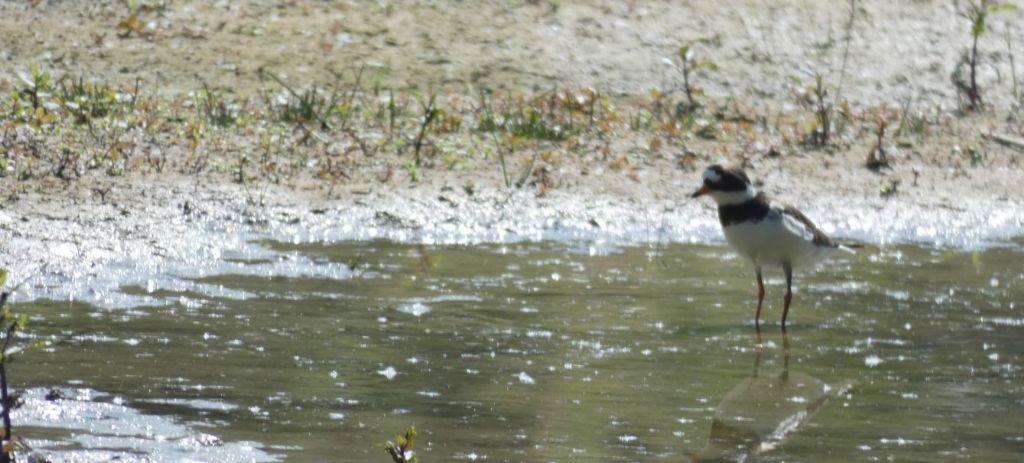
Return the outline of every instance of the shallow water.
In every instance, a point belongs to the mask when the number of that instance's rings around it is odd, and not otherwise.
[[[106,460],[110,458],[214,461],[292,459],[296,461],[389,461],[377,444],[415,425],[420,434],[417,446],[422,461],[681,461],[691,454],[734,461],[754,452],[761,461],[1012,460],[1024,453],[1024,314],[1016,301],[1024,301],[1024,251],[1019,243],[972,253],[897,246],[838,256],[811,271],[798,272],[788,338],[778,331],[783,285],[780,272],[769,273],[765,328],[759,341],[752,320],[756,301],[751,267],[722,246],[688,245],[596,248],[588,244],[541,243],[465,246],[421,246],[370,241],[326,245],[269,243],[271,260],[313,262],[311,270],[277,277],[246,269],[267,268],[267,260],[236,260],[238,272],[201,278],[184,291],[150,285],[121,288],[163,303],[127,309],[103,309],[76,302],[39,301],[20,304],[18,310],[33,315],[28,334],[53,344],[22,351],[9,369],[15,389],[28,389],[26,405],[15,414],[15,432],[64,460]],[[63,390],[66,399],[50,403],[41,396],[54,386]]]

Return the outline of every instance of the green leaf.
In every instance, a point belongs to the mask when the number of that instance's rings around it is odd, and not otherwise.
[[[690,49],[690,45],[684,45],[680,47],[679,51],[679,55],[681,59],[686,60]]]
[[[413,447],[414,443],[417,433],[414,427],[410,426],[407,431],[406,435],[406,439],[408,442],[406,446],[407,449],[411,449]]]
[[[2,287],[5,285],[7,277],[8,277],[8,270],[6,269],[0,269],[0,287]]]
[[[1019,9],[1017,5],[1012,2],[1006,2],[994,5],[989,7],[989,11],[994,13],[1004,11],[1015,11]]]
[[[984,33],[985,29],[985,19],[984,15],[979,15],[974,19],[971,32],[972,36],[976,37],[980,36]]]
[[[704,60],[697,63],[697,68],[703,68],[707,69],[711,71],[718,71],[719,69],[718,65],[714,62],[710,60]]]

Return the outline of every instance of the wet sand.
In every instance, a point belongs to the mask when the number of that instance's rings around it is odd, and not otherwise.
[[[794,95],[817,71],[842,84],[842,96],[859,109],[909,101],[932,120],[926,134],[886,142],[893,166],[874,172],[863,165],[873,145],[869,127],[855,127],[840,145],[824,150],[786,142],[786,132],[752,141],[728,132],[715,140],[687,137],[677,144],[654,150],[649,133],[619,130],[611,141],[579,140],[576,148],[542,145],[510,155],[510,170],[517,175],[538,150],[555,150],[554,158],[541,160],[523,188],[506,188],[498,165],[471,148],[458,166],[435,163],[414,174],[402,168],[407,160],[386,157],[368,158],[334,186],[305,171],[276,184],[260,178],[239,184],[228,167],[200,174],[127,172],[115,177],[92,171],[69,182],[50,177],[0,181],[0,266],[12,269],[12,282],[27,281],[19,297],[85,298],[116,305],[115,288],[126,282],[218,272],[225,257],[267,256],[259,238],[311,241],[382,238],[427,243],[560,239],[610,246],[626,243],[703,242],[722,240],[712,205],[688,199],[706,163],[742,163],[763,190],[804,210],[821,228],[839,238],[881,245],[903,242],[970,248],[1004,243],[1024,233],[1024,192],[1020,162],[1024,147],[998,142],[992,136],[1022,137],[1019,108],[1013,101],[1005,36],[1021,42],[1021,11],[993,16],[982,47],[987,60],[981,75],[990,109],[982,114],[958,115],[949,76],[969,34],[949,2],[858,2],[852,25],[846,5],[799,2],[745,3],[725,12],[713,2],[639,4],[623,1],[594,6],[584,2],[565,2],[404,3],[389,9],[376,2],[317,4],[297,2],[175,2],[164,9],[138,10],[139,27],[118,38],[117,23],[132,13],[118,3],[0,4],[0,34],[11,38],[0,79],[15,83],[33,62],[53,71],[126,86],[138,81],[171,95],[191,91],[204,84],[246,96],[267,85],[257,72],[261,67],[310,85],[354,78],[354,62],[380,70],[380,85],[463,92],[482,87],[528,92],[568,86],[589,86],[611,95],[622,108],[644,97],[651,88],[672,89],[679,77],[662,60],[674,57],[680,43],[700,39],[696,52],[716,62],[719,70],[696,74],[710,101],[731,101],[758,114],[784,114],[802,121],[810,116],[795,108]]]

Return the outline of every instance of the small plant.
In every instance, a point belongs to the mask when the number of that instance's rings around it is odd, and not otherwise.
[[[401,109],[396,102],[393,90],[389,90],[389,96],[386,108],[387,108],[388,124],[388,136],[389,140],[393,140],[396,125],[396,121],[401,114]]]
[[[828,144],[830,140],[832,123],[832,119],[834,108],[834,103],[828,101],[827,96],[828,93],[823,82],[823,76],[820,72],[815,75],[815,83],[813,87],[813,91],[815,108],[815,114],[818,125],[816,143],[819,146],[824,146]]]
[[[274,104],[275,98],[269,97],[265,98],[268,107],[276,108],[277,118],[285,122],[294,123],[304,128],[317,121],[321,130],[328,130],[332,127],[328,122],[328,117],[343,96],[336,92],[330,98],[314,86],[300,93],[295,90],[273,73],[261,71],[261,75],[268,76],[286,90],[288,96],[283,103]]]
[[[204,82],[202,89],[195,93],[196,106],[200,116],[209,124],[220,127],[228,127],[238,123],[239,115],[235,105],[209,88]]]
[[[34,109],[38,109],[42,104],[42,98],[49,95],[52,90],[51,79],[50,74],[39,70],[35,63],[30,66],[30,80],[26,81],[27,86],[23,91],[31,100]]]
[[[515,184],[517,188],[521,188],[528,183],[527,182],[534,173],[536,162],[540,154],[539,152],[535,151],[535,152],[531,159],[524,167],[519,178]]]
[[[423,116],[418,133],[413,144],[414,150],[414,155],[415,167],[419,167],[422,165],[421,150],[424,140],[424,138],[431,123],[437,118],[441,111],[435,105],[436,97],[436,93],[432,93],[426,102],[420,101],[423,111]]]
[[[559,102],[564,101],[555,97],[549,98],[542,97],[528,100],[517,96],[515,109],[503,115],[504,128],[514,136],[528,139],[556,141],[562,140],[567,136],[565,132],[567,128],[571,126],[571,120],[565,120],[558,106]]]
[[[68,181],[81,177],[81,172],[79,171],[80,155],[76,150],[66,147],[61,147],[57,162],[53,169],[53,175],[63,180]]]
[[[830,99],[828,90],[821,72],[815,74],[815,80],[813,84],[809,84],[797,91],[800,103],[812,110],[815,118],[814,123],[808,127],[810,133],[807,141],[815,146],[822,147],[828,145],[832,136],[833,118],[835,110],[835,101]],[[803,84],[799,77],[793,76],[793,81],[798,85]]]
[[[884,144],[885,133],[889,122],[884,106],[875,119],[875,131],[876,141],[874,147],[870,150],[865,165],[870,169],[876,171],[890,166],[888,156]]]
[[[901,181],[898,179],[885,178],[880,184],[879,191],[880,197],[887,198],[896,195],[899,191],[899,186]]]
[[[980,165],[984,165],[986,158],[985,154],[976,147],[972,145],[967,145],[966,155],[972,168],[977,167]]]
[[[640,109],[642,110],[637,111],[629,116],[629,126],[632,131],[643,131],[650,130],[654,125],[655,118],[653,113]]]
[[[658,124],[663,123],[667,120],[673,119],[671,112],[668,108],[666,94],[657,88],[649,90],[650,102],[650,109],[648,113],[648,117],[644,118],[642,111],[634,124],[631,120],[631,127],[635,127],[634,130],[646,129],[648,130]]]
[[[986,31],[986,22],[989,15],[997,12],[1016,9],[1016,4],[1009,2],[998,2],[994,0],[970,0],[966,10],[960,14],[970,22],[971,27],[972,47],[963,53],[951,77],[953,83],[964,107],[970,111],[979,111],[983,109],[982,91],[977,81],[977,73],[980,62],[978,47],[980,38]]]
[[[899,124],[893,136],[898,138],[909,132],[912,134],[919,134],[925,131],[927,122],[926,117],[919,111],[912,110],[913,101],[913,97],[908,97],[906,101],[902,104],[899,112],[900,116]]]
[[[1012,46],[1012,38],[1010,32],[1007,30],[1005,39],[1006,39],[1007,50],[1009,61],[1011,75],[1012,91],[1012,95],[1016,104],[1021,105],[1024,101],[1024,95],[1019,87],[1014,54]]]
[[[682,76],[682,89],[686,98],[686,102],[680,102],[676,108],[676,117],[681,117],[687,114],[695,112],[703,106],[698,102],[696,97],[705,95],[703,89],[697,86],[692,82],[693,78],[693,73],[699,70],[704,69],[711,71],[718,71],[718,66],[714,61],[707,59],[699,59],[695,56],[694,47],[699,41],[685,44],[681,46],[678,52],[679,65],[669,62],[675,67]]]
[[[140,36],[143,33],[144,29],[142,24],[137,15],[133,13],[118,22],[116,26],[116,32],[119,38],[128,38],[133,32]]]
[[[415,162],[408,162],[405,166],[411,180],[414,183],[419,181],[420,177],[419,169]]]
[[[114,90],[106,85],[89,83],[80,77],[76,80],[72,79],[61,79],[58,83],[58,99],[64,107],[75,115],[77,123],[91,123],[93,119],[106,117],[113,114],[117,105],[117,99]]]
[[[498,160],[500,164],[502,175],[506,189],[511,189],[511,181],[507,169],[505,150],[506,147],[511,147],[512,143],[510,142],[503,145],[499,139],[496,133],[492,132],[492,136],[495,144]]]
[[[361,66],[355,74],[355,79],[350,89],[346,92],[336,92],[327,110],[337,114],[340,119],[340,130],[350,132],[350,122],[358,107],[358,102],[357,98],[360,88],[365,69],[365,66]],[[374,90],[375,94],[379,94],[381,80],[383,76],[382,72],[378,72],[374,82]],[[331,72],[340,81],[343,75]]]
[[[21,446],[21,441],[12,434],[12,427],[10,413],[22,404],[17,394],[13,394],[9,391],[8,378],[6,367],[10,359],[7,351],[16,331],[23,328],[29,319],[25,314],[19,315],[13,312],[7,303],[12,291],[2,290],[0,294],[0,311],[2,311],[2,318],[0,324],[4,336],[2,345],[0,345],[0,401],[3,426],[3,434],[0,439],[0,463],[15,461],[12,453]],[[8,274],[7,269],[0,269],[0,289],[5,285]]]
[[[415,463],[419,460],[412,450],[417,434],[414,427],[410,426],[407,430],[404,436],[396,436],[395,442],[388,441],[384,446],[385,452],[390,455],[394,463]]]
[[[596,131],[597,137],[603,137],[605,132],[610,130],[611,124],[619,118],[602,95],[594,89],[585,88],[580,90],[558,89],[530,98],[521,95],[517,95],[497,100],[487,91],[481,91],[479,101],[475,108],[475,123],[471,125],[476,131],[487,132],[503,131],[515,138],[529,140],[573,143],[573,137],[586,130]]]
[[[498,131],[500,128],[500,124],[496,119],[490,106],[488,98],[489,92],[485,89],[481,89],[479,96],[479,104],[476,109],[477,115],[477,130],[487,132],[489,132],[493,141],[499,164],[501,169],[503,181],[506,189],[511,189],[511,180],[507,169],[506,156],[506,152],[511,153],[514,140],[512,136],[506,136],[504,144],[499,138]],[[489,156],[490,150],[486,147],[483,151]]]

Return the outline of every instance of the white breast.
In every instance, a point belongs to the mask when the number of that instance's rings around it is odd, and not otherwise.
[[[813,233],[799,221],[774,209],[763,220],[743,222],[730,225],[723,229],[727,241],[741,254],[761,264],[769,264],[780,265],[786,261],[796,267],[812,264],[835,249],[827,246],[819,246],[813,243]]]

